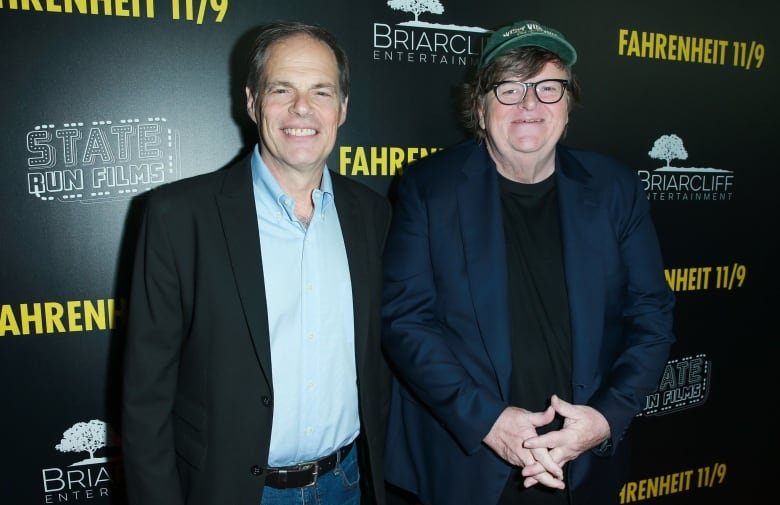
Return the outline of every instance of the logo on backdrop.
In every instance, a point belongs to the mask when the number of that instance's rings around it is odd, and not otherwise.
[[[66,123],[59,126],[51,124],[36,126],[26,134],[27,164],[27,192],[42,201],[76,202],[89,203],[127,199],[159,185],[179,178],[179,133],[169,125],[166,118],[155,117],[144,119],[129,119]]]
[[[45,503],[57,503],[86,501],[101,497],[111,496],[114,478],[112,473],[119,474],[118,470],[110,457],[96,455],[100,451],[118,445],[115,441],[115,435],[108,424],[100,420],[92,420],[85,422],[78,422],[65,431],[60,442],[53,447],[61,453],[74,453],[72,459],[76,460],[64,468],[56,467],[42,469],[42,483]]]
[[[651,171],[639,170],[638,174],[643,183],[649,200],[670,201],[725,201],[734,199],[733,188],[734,178],[733,171],[706,167],[689,167],[675,166],[680,164],[677,160],[688,160],[688,154],[680,137],[673,133],[660,136],[654,143],[652,148],[647,154],[651,158],[665,162],[664,165]]]
[[[440,0],[389,0],[385,3],[390,9],[406,13],[409,19],[393,26],[383,23],[373,23],[373,60],[378,61],[468,66],[477,65],[483,42],[481,35],[491,31],[480,27],[431,22],[444,13],[444,6]]]
[[[645,404],[638,416],[659,416],[698,406],[706,402],[711,382],[710,377],[712,365],[705,354],[696,355],[668,361],[657,389],[645,398]]]
[[[393,176],[402,174],[405,166],[418,159],[425,157],[442,149],[441,147],[424,147],[412,146],[408,147],[390,146],[353,146],[341,145],[339,149],[339,171],[340,175],[357,176]]]

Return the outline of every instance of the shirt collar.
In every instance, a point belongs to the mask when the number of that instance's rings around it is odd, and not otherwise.
[[[253,184],[256,189],[262,191],[286,211],[291,211],[291,206],[285,205],[285,201],[291,201],[288,195],[284,192],[279,183],[270,171],[261,156],[259,150],[259,144],[256,144],[252,152],[251,161],[251,168]],[[332,180],[328,167],[325,165],[321,182],[320,187],[314,191],[313,197],[315,202],[315,207],[319,208],[319,212],[324,212],[332,203],[334,199]]]

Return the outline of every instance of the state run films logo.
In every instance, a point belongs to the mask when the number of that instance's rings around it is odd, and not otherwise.
[[[44,497],[43,503],[54,503],[87,501],[100,497],[109,497],[114,487],[113,475],[120,473],[114,462],[117,458],[96,455],[103,449],[108,450],[119,445],[113,431],[107,423],[94,419],[87,422],[78,422],[65,431],[59,444],[54,448],[59,452],[80,454],[84,456],[64,468],[56,467],[42,469],[42,481]]]
[[[393,10],[405,13],[410,17],[393,25],[375,22],[373,26],[373,60],[398,63],[442,64],[447,65],[470,66],[476,65],[484,42],[484,34],[491,32],[481,27],[438,23],[421,20],[421,15],[428,19],[430,15],[443,15],[444,7],[440,0],[387,0],[385,4]]]
[[[733,189],[734,177],[733,171],[713,168],[697,167],[682,167],[672,165],[673,160],[685,160],[689,157],[680,137],[673,134],[663,135],[657,139],[648,154],[651,158],[665,161],[665,165],[651,171],[639,170],[638,174],[643,183],[649,200],[666,201],[725,201],[734,199]]]
[[[91,203],[127,199],[159,185],[179,178],[179,143],[178,134],[163,116],[144,119],[99,120],[86,123],[80,122],[38,125],[26,133],[27,192],[42,201]]]
[[[660,416],[702,405],[706,402],[710,390],[712,362],[703,353],[668,361],[658,386],[655,391],[645,397],[645,403],[638,417],[645,416]]]

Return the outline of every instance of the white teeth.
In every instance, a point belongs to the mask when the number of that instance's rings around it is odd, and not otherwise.
[[[285,134],[293,136],[310,136],[316,134],[316,132],[314,129],[304,128],[287,128],[283,130]]]

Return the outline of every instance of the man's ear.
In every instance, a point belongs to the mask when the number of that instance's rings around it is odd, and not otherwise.
[[[257,121],[255,109],[255,99],[251,91],[248,86],[245,87],[246,101],[246,106],[247,112],[249,116],[256,125]]]
[[[341,109],[340,116],[339,126],[343,125],[346,120],[347,115],[348,103],[348,97],[345,97],[345,98],[342,103]]]

